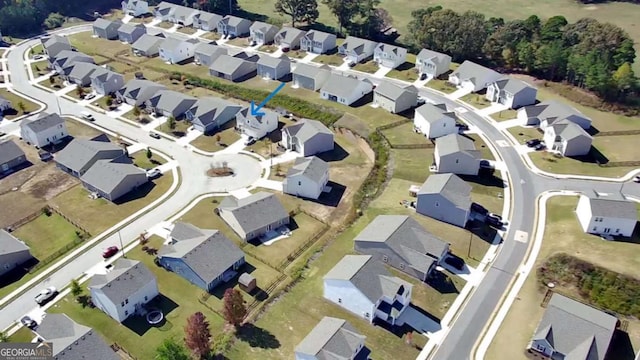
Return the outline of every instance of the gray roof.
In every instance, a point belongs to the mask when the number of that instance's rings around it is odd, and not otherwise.
[[[123,24],[122,21],[118,20],[109,20],[102,18],[98,18],[93,22],[93,27],[101,29],[106,30],[110,27],[114,27],[118,28]]]
[[[181,39],[173,37],[168,37],[164,39],[160,45],[161,48],[168,50],[175,50],[180,47],[183,43],[188,42],[193,44],[197,44],[200,42],[196,39]]]
[[[241,58],[233,56],[225,55],[221,55],[211,64],[210,69],[219,72],[223,74],[232,74],[236,71],[246,63],[250,63],[250,62]]]
[[[195,51],[196,54],[202,54],[210,56],[217,54],[223,55],[227,55],[227,48],[221,46],[210,44],[205,43],[201,43],[196,46]]]
[[[195,13],[199,12],[199,10],[190,7],[186,7],[181,5],[174,5],[173,10],[173,16],[178,19],[182,18],[186,18]]]
[[[132,48],[141,51],[145,52],[149,51],[152,47],[157,46],[166,39],[164,36],[157,36],[146,33],[141,36],[132,44]]]
[[[64,50],[59,52],[55,59],[55,64],[63,68],[65,68],[71,65],[75,62],[83,62],[94,63],[94,59],[90,56],[80,52],[68,50]]]
[[[118,28],[118,32],[121,32],[127,34],[131,34],[137,29],[142,29],[146,35],[146,27],[141,23],[135,24],[137,23],[125,23],[127,24],[123,24]]]
[[[329,33],[316,30],[310,30],[305,34],[305,38],[309,39],[310,40],[320,42],[324,42],[327,38],[331,37],[335,37],[335,35]]]
[[[589,194],[588,195],[592,216],[609,217],[637,220],[638,214],[636,203],[626,199],[622,193],[614,194],[601,194],[594,192]]]
[[[376,49],[385,53],[393,53],[397,55],[400,51],[401,50],[405,50],[406,52],[406,49],[395,45],[392,45],[384,43],[379,43],[376,47]]]
[[[302,30],[296,28],[290,27],[283,27],[283,28],[279,30],[276,36],[282,39],[282,41],[290,43],[298,39],[298,40],[304,36],[305,32]]]
[[[511,94],[515,94],[527,88],[535,89],[534,87],[525,82],[521,80],[510,77],[506,77],[498,80],[495,83],[499,89],[501,89]]]
[[[410,266],[419,271],[426,274],[433,263],[439,261],[441,255],[448,247],[448,243],[430,233],[413,218],[405,215],[379,215],[356,236],[354,240],[360,242],[372,242],[385,243],[388,248],[382,251],[394,252]]]
[[[271,33],[275,34],[277,33],[279,29],[277,26],[263,22],[259,21],[255,21],[250,27],[251,31],[257,31],[261,32],[265,34]]]
[[[0,164],[4,164],[17,158],[21,156],[25,156],[24,151],[12,140],[7,140],[5,141],[0,141]]]
[[[186,109],[190,108],[196,103],[197,99],[195,98],[179,92],[170,90],[159,90],[154,96],[149,99],[149,101],[154,108],[162,109],[168,111],[172,112],[183,105],[187,105]]]
[[[23,242],[18,239],[3,229],[0,229],[0,255],[12,254],[13,253],[25,251],[29,251],[29,247]]]
[[[374,50],[378,43],[373,41],[361,38],[350,36],[348,36],[345,40],[342,45],[347,51],[352,51],[358,54],[369,53],[373,53]]]
[[[397,277],[392,276],[382,263],[374,260],[368,255],[345,255],[323,278],[328,279],[345,280],[349,281],[367,297],[371,302],[376,303],[383,296],[393,298],[403,286],[405,291],[412,289],[412,285]]]
[[[163,85],[153,82],[149,80],[136,79],[132,79],[127,82],[123,88],[118,91],[125,96],[130,97],[133,99],[138,99],[139,95],[144,92],[148,88],[152,87],[161,89],[165,89],[167,88]]]
[[[351,359],[355,352],[364,342],[366,337],[362,335],[349,323],[345,320],[331,317],[324,317],[295,348],[295,352],[314,356],[319,359]]]
[[[124,258],[120,258],[114,264],[113,269],[105,274],[94,275],[88,287],[102,290],[109,300],[117,306],[126,299],[151,282],[156,282],[156,278],[153,274],[144,264],[139,261]]]
[[[169,14],[170,10],[171,12],[175,6],[178,6],[175,4],[164,1],[161,1],[157,6],[155,10],[157,12],[159,12],[165,15]]]
[[[417,56],[418,59],[425,59],[423,60],[431,59],[434,63],[438,64],[444,61],[448,58],[450,59],[450,56],[446,54],[423,48],[419,53]]]
[[[316,66],[312,65],[298,62],[296,65],[295,69],[292,70],[292,73],[297,75],[311,78],[315,79],[319,75],[322,73],[329,74],[331,73],[331,69],[328,65]]]
[[[235,27],[244,22],[250,22],[250,20],[230,15],[227,15],[221,19],[222,22],[234,27]]]
[[[457,153],[464,153],[473,158],[480,159],[481,157],[481,152],[476,149],[473,140],[465,136],[454,133],[437,138],[435,146],[440,156]]]
[[[483,66],[475,63],[468,60],[466,60],[452,73],[462,80],[470,80],[475,84],[478,79],[484,80],[488,78],[491,79],[500,77],[499,73],[493,70]]]
[[[583,129],[582,127],[571,121],[566,119],[555,122],[551,125],[557,135],[568,141],[575,138],[582,137],[586,137],[592,140],[592,136]]]
[[[414,93],[417,95],[418,91],[413,85],[401,86],[398,85],[389,81],[383,81],[374,89],[375,93],[395,101],[407,92]]]
[[[329,164],[321,159],[312,155],[311,157],[303,158],[300,157],[296,159],[293,166],[288,170],[287,174],[287,178],[301,175],[306,177],[319,183],[325,175],[329,170]]]
[[[445,104],[439,104],[435,105],[430,103],[425,103],[416,109],[416,113],[421,115],[427,122],[432,123],[440,120],[444,117],[449,117],[455,121],[456,119],[455,113],[447,111]]]
[[[433,174],[429,176],[422,186],[417,195],[426,194],[439,194],[450,201],[458,207],[466,209],[470,208],[471,204],[471,199],[470,195],[472,187],[455,174],[448,173],[446,174]]]
[[[77,323],[64,314],[48,313],[36,329],[36,333],[48,342],[52,342],[53,354],[56,359],[73,360],[83,360],[87,359],[104,360],[116,360],[120,359],[107,343],[92,329],[86,326]]]
[[[348,98],[359,85],[363,82],[370,82],[368,79],[362,80],[353,77],[343,76],[335,74],[331,74],[331,75],[327,81],[322,87],[321,91],[329,93],[329,94],[344,98]]]
[[[220,204],[219,208],[224,211],[231,212],[238,223],[245,233],[251,233],[267,225],[289,217],[288,213],[274,194],[266,192],[258,192],[248,197],[240,199],[233,196],[226,197]]]
[[[72,47],[67,37],[59,36],[54,34],[52,37],[40,39],[43,45],[50,57],[55,57],[62,51],[67,50],[71,50]]]
[[[604,359],[617,325],[618,319],[604,312],[564,296],[554,293],[547,305],[546,310],[534,334],[533,340],[546,339],[556,352],[563,354],[565,359],[586,360],[600,360]]]
[[[81,180],[95,188],[109,194],[119,186],[128,176],[135,175],[145,175],[145,171],[132,164],[129,158],[124,157],[120,159],[106,160],[98,160],[81,176]]]
[[[200,13],[196,15],[196,19],[197,18],[202,22],[203,22],[207,23],[212,22],[216,24],[223,18],[221,15],[213,13],[202,11]]]
[[[197,101],[189,111],[204,125],[206,125],[216,121],[220,116],[228,114],[231,117],[238,113],[242,108],[241,106],[220,98],[208,97],[201,97]]]
[[[124,151],[121,147],[110,142],[98,141],[83,139],[74,139],[62,150],[55,154],[55,161],[68,168],[77,171],[81,169],[89,163],[100,151],[109,151],[120,150],[124,155]]]
[[[272,68],[274,68],[278,66],[283,62],[290,63],[290,59],[285,55],[283,54],[282,56],[276,57],[269,55],[262,55],[257,62],[257,64],[265,66]]]
[[[88,77],[97,70],[102,69],[101,67],[92,63],[81,62],[77,62],[72,64],[72,68],[68,75],[69,77],[79,79],[83,79],[86,77]]]
[[[110,80],[111,78],[116,77],[123,77],[122,75],[113,71],[100,67],[101,68],[97,70],[92,73],[90,77],[92,81],[95,79],[99,80],[101,82],[106,82]]]
[[[60,124],[64,124],[65,120],[56,113],[40,113],[37,117],[33,118],[26,119],[20,123],[21,128],[25,127],[31,129],[33,132],[38,133]]]
[[[190,224],[177,222],[172,230],[171,237],[177,241],[175,243],[163,246],[159,253],[161,257],[168,257],[181,259],[187,265],[203,280],[207,283],[211,282],[221,275],[235,263],[244,257],[244,253],[238,246],[217,230],[200,229]]]
[[[304,143],[318,134],[327,134],[333,136],[333,134],[330,129],[326,127],[323,123],[317,120],[308,119],[304,119],[294,124],[289,125],[283,128],[283,131],[287,132],[290,136],[294,136],[298,139],[300,143]]]

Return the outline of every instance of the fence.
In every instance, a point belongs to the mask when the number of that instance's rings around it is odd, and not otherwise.
[[[7,226],[6,225],[6,229],[10,229],[12,231],[42,215],[44,210],[47,207],[43,207],[43,208],[27,216],[26,216],[19,220]]]
[[[125,349],[118,344],[117,343],[113,343],[110,347],[115,352],[119,354],[117,355],[125,360],[129,359],[134,360],[138,359],[132,355]]]
[[[271,283],[266,289],[262,289],[263,292],[267,294],[267,299],[271,294],[287,277],[285,274],[282,274]],[[262,303],[266,302],[265,301],[261,301],[254,298],[254,299],[251,303],[247,305],[247,314],[245,318],[245,319],[249,317],[251,313],[252,312]]]
[[[302,244],[291,253],[287,257],[286,259],[282,261],[274,268],[280,272],[283,272],[285,268],[301,255],[301,254],[317,241],[331,228],[325,224],[322,229],[321,229],[315,234],[307,241]]]
[[[595,134],[594,136],[598,137],[603,136],[615,136],[636,135],[640,135],[640,130],[622,130],[618,131],[602,131]]]
[[[50,207],[48,204],[45,208],[57,214],[73,225],[80,230],[89,237],[91,237],[91,233],[84,227],[74,220],[70,218],[57,209],[58,208]]]

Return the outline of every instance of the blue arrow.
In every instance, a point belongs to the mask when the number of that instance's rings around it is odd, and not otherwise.
[[[264,99],[259,105],[255,106],[254,101],[251,101],[250,111],[252,116],[264,116],[265,114],[264,112],[260,112],[260,108],[261,109],[265,106],[267,102],[273,98],[285,85],[285,83],[281,82],[279,86]]]

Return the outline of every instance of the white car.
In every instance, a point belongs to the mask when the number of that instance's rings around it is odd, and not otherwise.
[[[40,54],[38,54],[34,56],[33,59],[35,60],[39,60],[44,58],[44,56]]]
[[[637,183],[640,183],[640,174],[639,176],[635,176],[633,181]]]
[[[40,292],[35,298],[36,303],[41,306],[45,304],[54,298],[57,294],[58,293],[56,288],[52,286],[42,290]]]
[[[161,172],[159,169],[155,168],[154,169],[148,170],[146,173],[147,177],[149,178],[153,178],[158,176],[162,173]]]
[[[90,100],[96,97],[96,94],[94,93],[89,93],[91,94],[87,94],[84,98],[86,100]]]
[[[92,121],[96,120],[95,119],[92,114],[86,111],[82,111],[84,112],[81,112],[81,117],[86,120]]]

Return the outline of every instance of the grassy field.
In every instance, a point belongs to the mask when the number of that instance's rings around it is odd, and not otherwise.
[[[633,161],[637,161],[640,157],[640,148],[637,147],[640,139],[637,135],[628,135],[624,136],[594,136],[592,145],[602,153],[610,162]]]
[[[171,22],[165,21],[163,21],[156,25],[156,26],[161,28],[164,29],[168,29],[172,28],[175,24]]]
[[[34,77],[38,77],[46,74],[50,71],[47,68],[48,64],[48,60],[42,60],[40,61],[34,62],[30,64]]]
[[[515,119],[517,116],[517,111],[512,109],[506,109],[491,115],[492,118],[497,121],[502,121]]]
[[[423,135],[415,132],[413,122],[407,121],[406,123],[398,126],[393,127],[389,129],[383,130],[382,132],[392,146],[395,145],[403,145],[426,144],[433,144],[430,140]]]
[[[436,79],[432,79],[427,82],[425,86],[426,86],[435,90],[437,90],[447,94],[452,93],[456,90],[456,87],[445,80]]]
[[[373,74],[374,73],[379,69],[379,66],[372,60],[364,63],[360,63],[356,64],[353,68],[355,70]]]
[[[523,144],[527,141],[531,139],[542,139],[543,135],[537,128],[533,127],[527,127],[515,126],[517,127],[512,127],[508,129],[508,130],[515,138],[519,143]]]
[[[70,118],[65,118],[65,125],[69,134],[75,138],[92,138],[102,134],[102,132],[94,128],[84,124],[80,122]]]
[[[195,34],[197,31],[198,30],[192,27],[182,26],[184,27],[180,27],[177,31],[178,32],[189,35]]]
[[[537,167],[545,171],[562,174],[575,174],[599,176],[614,177],[620,177],[635,169],[635,167],[624,166],[608,167],[603,167],[589,159],[585,161],[575,158],[568,157],[556,158],[552,153],[542,152],[529,153],[530,158]],[[637,156],[636,158],[632,160],[637,160]]]
[[[239,245],[243,245],[243,242],[235,232],[228,227],[222,218],[214,214],[214,210],[222,199],[218,197],[213,197],[204,199],[199,202],[178,220],[180,221],[190,223],[198,227],[205,229],[216,229],[222,232],[227,237],[235,242]]]
[[[68,36],[71,43],[78,51],[86,53],[88,55],[102,55],[113,58],[117,53],[124,52],[130,52],[131,48],[129,44],[123,44],[122,42],[115,40],[108,40],[100,38],[94,38],[91,32],[81,32]],[[97,63],[99,61],[94,58]]]
[[[176,120],[174,129],[170,129],[168,120],[154,129],[157,131],[162,132],[169,135],[177,137],[181,137],[186,135],[187,131],[191,126],[191,123],[185,120]]]
[[[21,343],[27,343],[31,342],[31,340],[35,338],[35,336],[31,330],[26,327],[22,327],[9,337],[8,342]]]
[[[459,99],[478,109],[482,109],[487,107],[491,105],[491,102],[485,98],[483,94],[479,94],[472,93],[465,95]]]
[[[220,150],[224,148],[223,144],[226,145],[230,145],[240,139],[240,135],[238,133],[234,128],[235,124],[235,121],[231,121],[225,124],[225,128],[212,134],[208,134],[202,135],[195,139],[190,144],[201,150],[210,152],[214,152]],[[217,140],[219,135],[219,141]]]
[[[143,149],[134,153],[131,157],[135,165],[141,168],[146,169],[151,169],[156,167],[167,162],[165,159],[159,156],[156,156],[152,151],[152,155],[151,159],[147,158],[147,151]]]
[[[14,235],[26,243],[30,248],[31,254],[37,259],[41,260],[54,253],[58,250],[71,243],[77,238],[76,231],[78,229],[59,215],[54,213],[49,216],[44,214],[29,222],[15,230]]]
[[[13,109],[9,109],[4,113],[4,117],[9,120],[13,119],[18,117],[32,112],[37,110],[41,107],[35,103],[12,92],[10,92],[5,89],[0,89],[0,96],[10,101],[12,105]],[[21,102],[24,107],[24,112],[20,107]]]
[[[537,266],[553,254],[564,253],[606,268],[610,270],[633,276],[638,276],[635,270],[640,264],[640,256],[638,256],[638,241],[627,242],[613,241],[604,241],[598,237],[584,233],[580,227],[575,212],[577,204],[577,197],[556,197],[549,200],[547,204],[547,224],[544,231],[544,239],[536,262]],[[533,271],[529,276],[496,336],[487,354],[487,358],[527,359],[524,355],[523,351],[531,337],[544,311],[540,304],[545,293],[539,289],[535,274]],[[640,345],[640,322],[636,319],[624,319],[629,321],[628,332],[633,346],[637,349]],[[564,293],[575,296],[575,289],[558,289]]]
[[[321,54],[323,55],[319,55],[313,59],[313,63],[314,62],[322,64],[338,66],[344,64],[344,57],[338,54]]]

